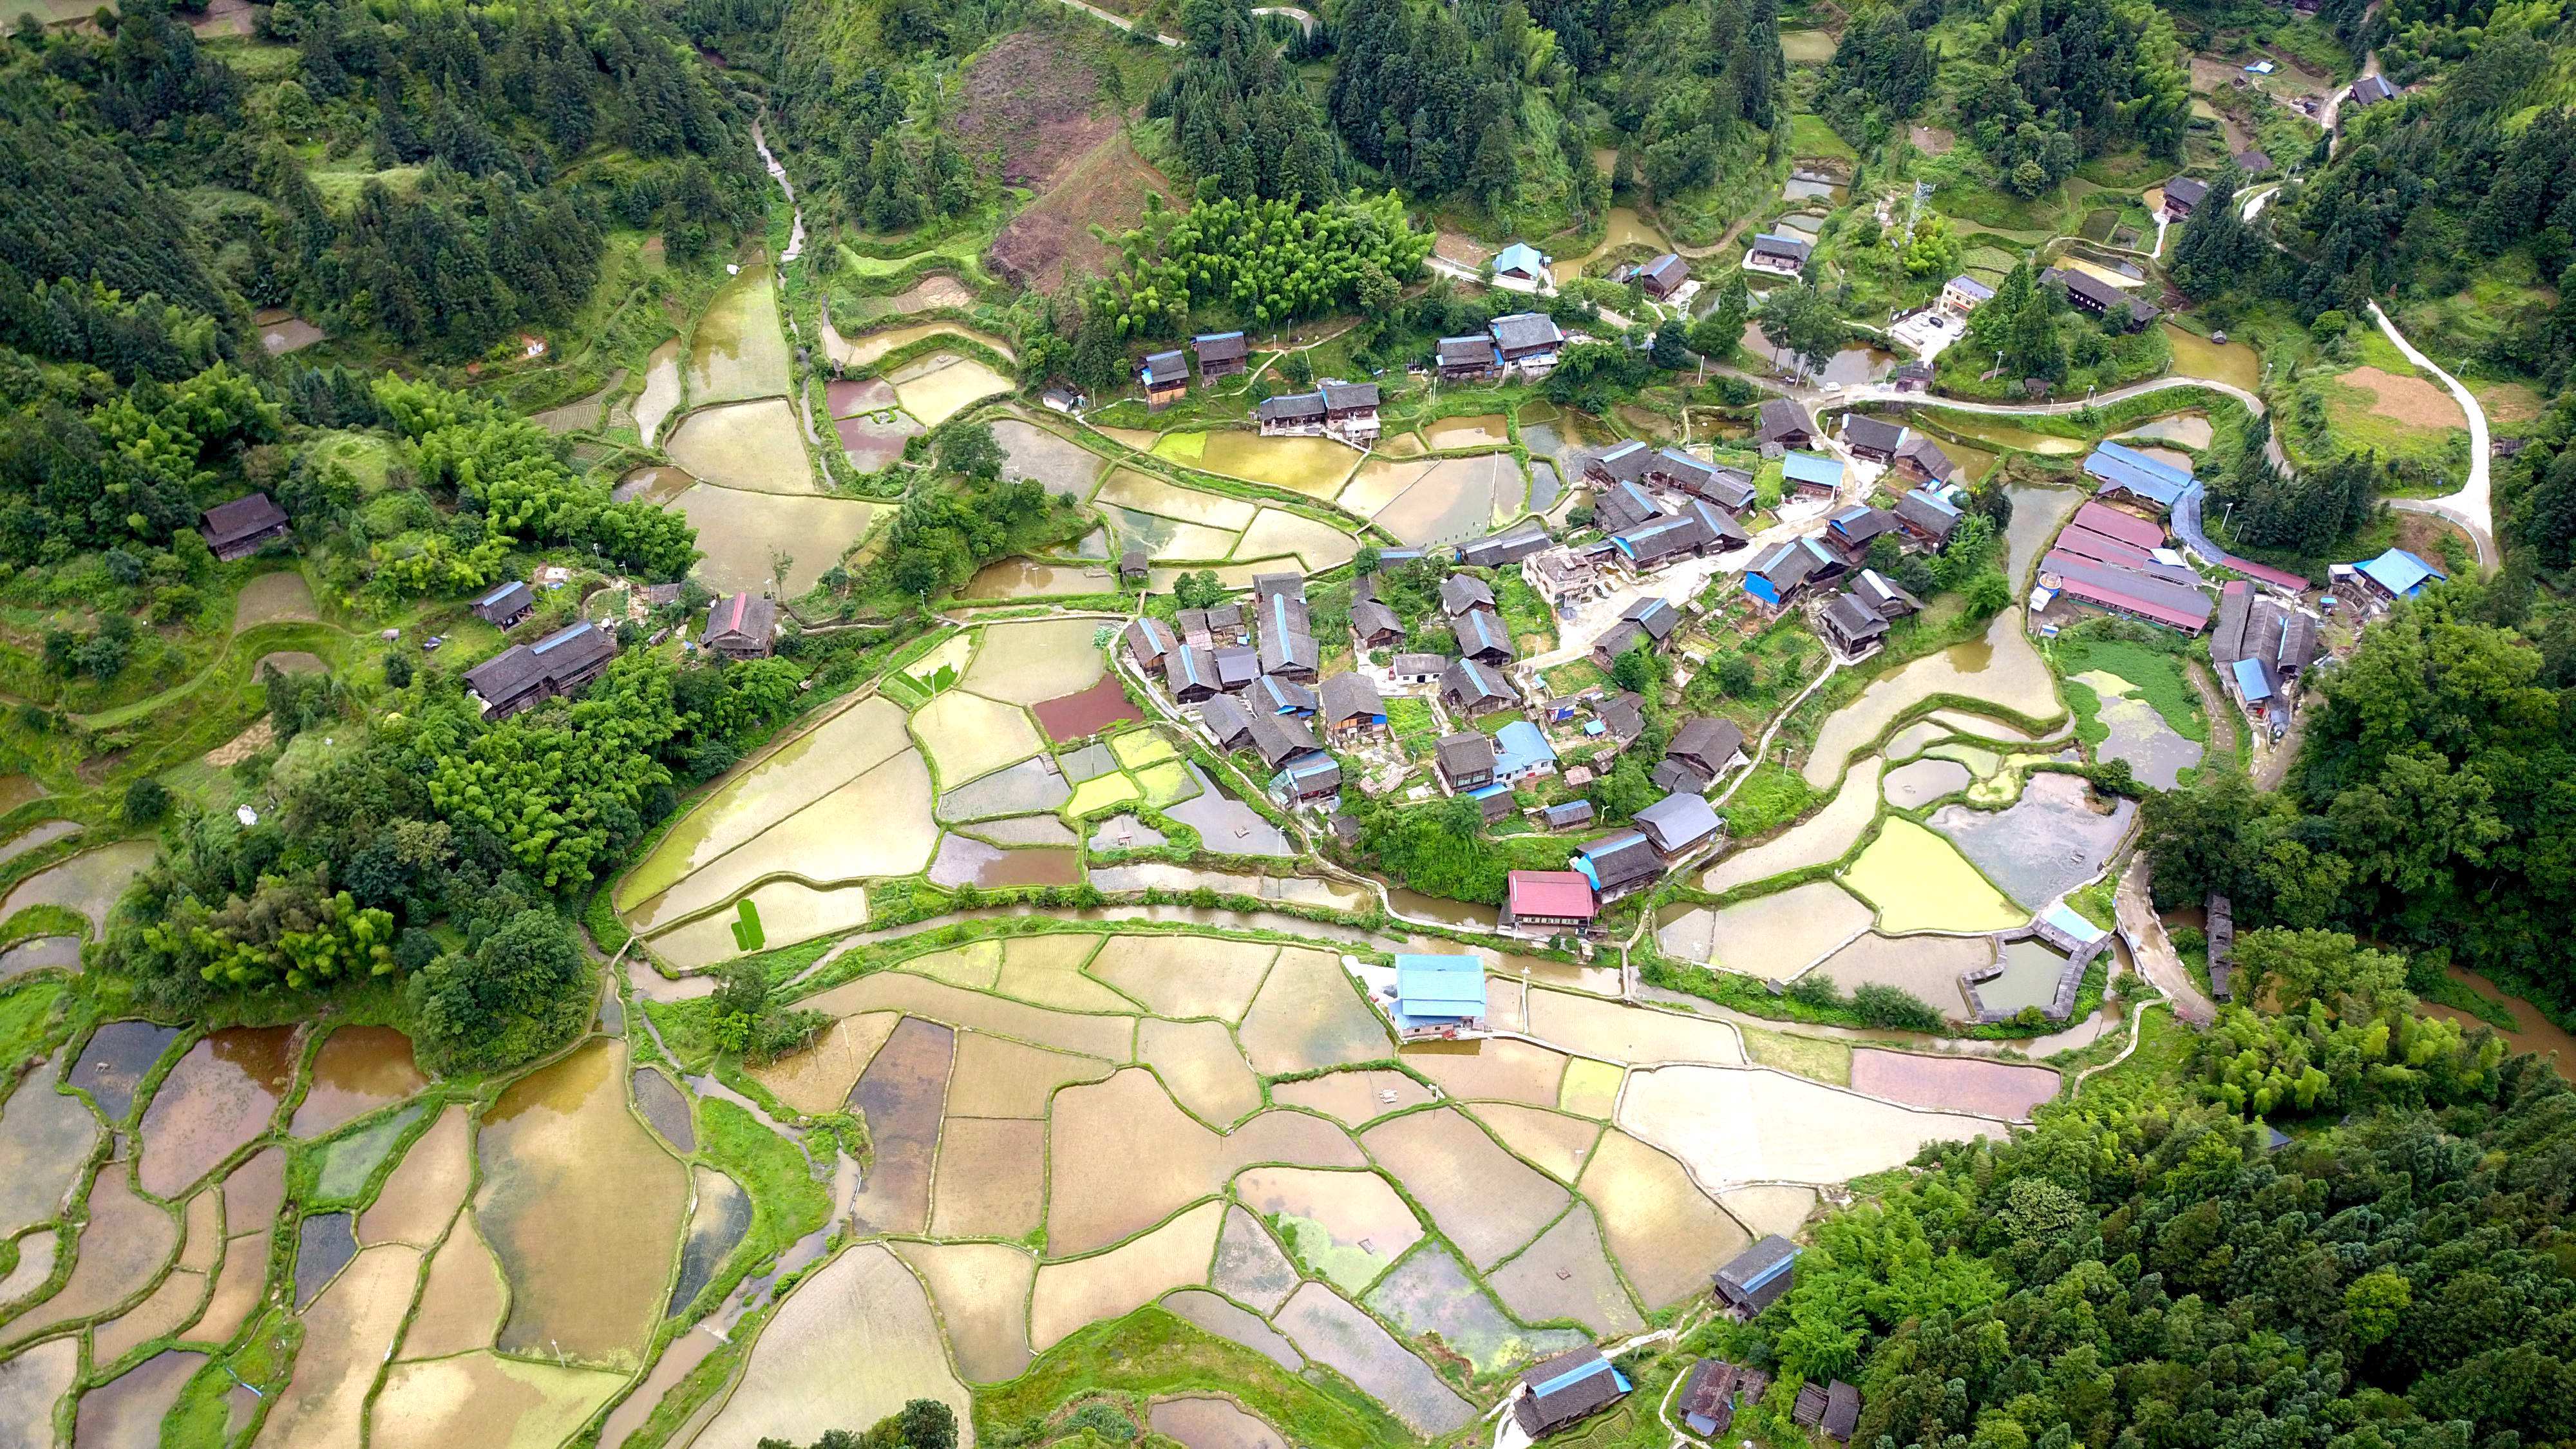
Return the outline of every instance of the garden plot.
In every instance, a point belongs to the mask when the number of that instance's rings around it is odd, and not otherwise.
[[[892,701],[872,695],[828,717],[724,784],[666,833],[653,852],[620,882],[617,902],[629,910],[673,884],[910,747],[903,729],[904,714]]]
[[[1153,455],[1194,469],[1297,492],[1316,499],[1329,499],[1339,490],[1363,457],[1358,451],[1334,439],[1319,437],[1269,437],[1238,431],[1172,433],[1157,440],[1151,448]]]
[[[1062,1253],[1090,1251],[1142,1231],[1185,1205],[1210,1194],[1248,1164],[1275,1163],[1358,1168],[1366,1164],[1358,1148],[1339,1126],[1299,1112],[1273,1111],[1254,1116],[1229,1134],[1214,1133],[1183,1113],[1149,1072],[1129,1069],[1099,1084],[1069,1087],[1057,1094],[1049,1128],[1048,1157],[1051,1166],[1047,1220],[1050,1250]]]
[[[450,1105],[415,1143],[385,1181],[375,1202],[364,1210],[355,1227],[358,1241],[369,1244],[398,1241],[422,1247],[434,1246],[467,1198],[474,1167],[470,1125],[465,1105]]]
[[[2015,805],[1998,813],[1950,806],[1934,815],[1930,823],[1988,876],[2000,883],[2021,906],[2035,910],[2102,873],[2136,813],[2136,803],[2120,798],[2107,813],[2097,813],[2090,805],[2090,791],[2081,777],[2050,773],[2032,776]]]
[[[1238,536],[1236,532],[1165,518],[1149,512],[1095,502],[1095,510],[1114,524],[1125,539],[1146,548],[1155,563],[1197,564],[1218,562],[1229,558]],[[1246,576],[1242,580],[1227,579],[1225,570],[1218,577],[1232,587],[1249,587],[1249,574],[1258,571],[1247,567],[1237,570]],[[1167,573],[1149,580],[1153,588],[1167,591],[1170,587]]]
[[[1014,384],[1010,378],[975,360],[940,350],[912,360],[886,376],[904,410],[927,427],[935,427],[979,401],[1012,391]]]
[[[1333,954],[1292,946],[1282,950],[1242,1020],[1240,1037],[1253,1068],[1265,1076],[1386,1059],[1393,1046],[1383,1019],[1363,1000]]]
[[[1987,701],[2035,719],[2048,720],[2062,717],[2047,668],[2028,641],[2020,608],[1999,613],[1981,640],[1961,644],[1912,662],[1870,684],[1856,700],[1829,716],[1820,730],[1802,772],[1808,785],[1820,789],[1833,785],[1850,756],[1884,731],[1891,722],[1938,694],[1953,694]]]
[[[1996,1119],[1959,1113],[1920,1111],[1876,1101],[1772,1070],[1670,1067],[1633,1075],[1620,1110],[1620,1127],[1679,1156],[1700,1182],[1713,1186],[1778,1181],[1833,1184],[1903,1164],[1927,1142],[2007,1135]]]
[[[1532,1244],[1486,1276],[1487,1284],[1516,1317],[1527,1323],[1575,1322],[1601,1337],[1638,1331],[1644,1322],[1610,1264],[1592,1208],[1579,1201]]]
[[[1903,817],[1889,817],[1878,835],[1845,872],[1842,878],[1854,893],[1877,906],[1877,930],[1893,936],[1917,931],[1992,932],[2025,923],[2029,915],[2001,894],[1941,836]]]
[[[1706,872],[1699,883],[1704,890],[1720,893],[1781,874],[1838,860],[1852,848],[1877,812],[1882,762],[1873,756],[1860,762],[1846,774],[1840,787],[1827,807],[1768,841],[1737,851]]]
[[[673,463],[706,484],[760,494],[812,495],[818,492],[795,410],[784,398],[773,397],[701,409],[685,416],[665,444]]]
[[[370,1445],[385,1449],[440,1449],[463,1444],[549,1445],[561,1442],[582,1426],[626,1382],[622,1375],[500,1357],[487,1352],[428,1362],[403,1363],[392,1368],[370,1411]]]
[[[862,1244],[849,1249],[795,1288],[760,1335],[729,1398],[696,1443],[697,1449],[753,1449],[765,1438],[783,1438],[805,1444],[832,1430],[877,1423],[917,1397],[939,1400],[955,1412],[960,1449],[972,1449],[974,1436],[970,1395],[950,1367],[928,1296],[894,1253],[882,1245]]]
[[[1094,636],[1105,625],[1093,619],[1066,619],[987,626],[961,687],[985,697],[1019,705],[1031,705],[1079,692],[1103,677],[1105,666]]]
[[[1084,1325],[1124,1314],[1174,1289],[1205,1283],[1226,1205],[1210,1200],[1106,1252],[1083,1258],[1045,1263],[1038,1268],[1030,1301],[1030,1339],[1040,1353]]]
[[[1990,939],[1982,936],[1918,936],[1895,938],[1871,932],[1861,936],[1810,969],[1815,974],[1830,979],[1847,992],[1863,985],[1882,985],[1897,988],[1934,1007],[1952,1020],[1965,1020],[1967,1011],[1959,986],[1960,974],[1993,963],[1994,949]]]
[[[510,1317],[498,1344],[504,1351],[549,1354],[630,1367],[664,1306],[663,1295],[687,1206],[687,1173],[627,1110],[625,1084],[628,1063],[624,1042],[595,1040],[507,1088],[483,1120],[478,1146],[484,1178],[473,1208],[505,1267],[512,1288]]]
[[[1832,881],[1814,881],[1714,910],[1697,906],[1668,914],[1658,928],[1658,942],[1667,955],[1771,979],[1788,979],[1870,927],[1871,909]]]
[[[959,689],[943,694],[914,713],[911,730],[934,765],[938,779],[948,782],[968,782],[1042,751],[1045,745],[1023,709]]]
[[[1186,488],[1146,474],[1124,469],[1112,473],[1093,497],[1095,502],[1234,535],[1251,525],[1260,508],[1251,502]]]
[[[1713,1272],[1751,1243],[1751,1235],[1694,1184],[1677,1161],[1619,1130],[1604,1135],[1578,1187],[1598,1215],[1601,1235],[1641,1302],[1658,1309],[1694,1293],[1705,1293]],[[1691,1072],[1720,1072],[1728,1069],[1688,1068]]]
[[[1429,1090],[1404,1073],[1383,1069],[1340,1072],[1294,1081],[1275,1083],[1270,1089],[1274,1103],[1304,1107],[1327,1115],[1355,1128],[1381,1116],[1431,1100]]]
[[[1242,1019],[1281,950],[1268,942],[1174,935],[1110,936],[1088,967],[1089,973],[1164,1016],[1175,1018],[1211,1017],[1233,1022]]]
[[[774,583],[773,560],[782,553],[790,558],[785,583],[788,597],[812,591],[824,573],[838,564],[892,506],[839,497],[797,497],[753,492],[701,482],[681,493],[674,504],[696,530],[698,546],[704,555],[692,569],[692,575],[717,592],[764,591]]]
[[[1292,557],[1301,562],[1306,573],[1319,573],[1352,560],[1361,545],[1351,536],[1331,526],[1282,509],[1266,508],[1256,515],[1240,537],[1233,555],[1238,562]]]
[[[1403,1184],[1445,1234],[1478,1268],[1489,1267],[1531,1239],[1564,1210],[1569,1198],[1564,1189],[1506,1151],[1460,1111],[1445,1108],[1398,1117],[1368,1130],[1360,1139],[1368,1152]]]
[[[1795,1237],[1818,1203],[1818,1193],[1811,1188],[1785,1185],[1762,1185],[1734,1189],[1720,1194],[1721,1204],[1754,1234]]]
[[[1408,1351],[1371,1318],[1321,1284],[1310,1282],[1298,1289],[1275,1320],[1305,1354],[1336,1371],[1389,1408],[1398,1419],[1428,1439],[1452,1433],[1474,1419],[1474,1408],[1445,1385],[1430,1367]]]
[[[1020,1248],[994,1243],[897,1243],[891,1247],[922,1280],[938,1308],[960,1376],[969,1382],[990,1383],[1015,1377],[1032,1359],[1026,1307],[1037,1266],[1033,1256]]]
[[[1352,1293],[1361,1293],[1425,1233],[1413,1211],[1383,1178],[1373,1172],[1267,1167],[1245,1172],[1235,1183],[1237,1200],[1277,1228],[1291,1257],[1311,1272]]]
[[[1367,1295],[1366,1306],[1413,1338],[1467,1359],[1476,1378],[1483,1379],[1522,1368],[1530,1362],[1587,1344],[1588,1336],[1575,1330],[1526,1330],[1506,1316],[1446,1247],[1434,1242],[1417,1250]]]
[[[102,1128],[79,1097],[55,1091],[50,1061],[23,1078],[0,1111],[0,1234],[13,1234],[31,1224],[53,1218],[78,1181],[85,1162]]]

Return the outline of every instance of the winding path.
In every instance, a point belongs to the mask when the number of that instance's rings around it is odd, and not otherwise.
[[[767,145],[760,118],[755,117],[752,124],[752,135],[756,149],[768,172],[778,185],[790,203],[792,220],[791,237],[779,260],[782,264],[797,260],[803,253],[806,236],[805,224],[791,184],[784,168]]]
[[[2369,308],[2381,331],[2409,362],[2436,379],[2447,390],[2466,416],[2470,438],[2470,464],[2467,478],[2459,491],[2433,499],[2390,499],[2388,505],[2399,510],[2439,516],[2461,527],[2474,541],[2481,570],[2492,570],[2499,563],[2493,532],[2490,474],[2490,431],[2481,405],[2464,385],[2415,347],[2395,326],[2375,299]]]

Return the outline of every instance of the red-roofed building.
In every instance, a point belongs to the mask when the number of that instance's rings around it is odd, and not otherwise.
[[[1591,881],[1579,872],[1519,870],[1508,873],[1507,898],[1500,922],[1504,929],[1544,935],[1566,930],[1589,930],[1594,923],[1598,909]]]
[[[764,658],[772,655],[776,628],[776,605],[772,600],[743,592],[716,601],[710,608],[707,627],[701,643],[708,650],[735,659]]]
[[[2142,550],[2151,550],[2164,546],[2165,534],[2161,525],[2095,501],[2087,501],[2079,507],[2069,526],[2093,530]]]
[[[2040,562],[2040,586],[2094,607],[2169,626],[2195,634],[2207,627],[2213,610],[2210,599],[2196,588],[2147,574],[2089,560],[2062,550],[2053,550]]]

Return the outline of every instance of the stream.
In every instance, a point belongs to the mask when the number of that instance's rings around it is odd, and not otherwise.
[[[752,137],[757,151],[770,175],[777,183],[791,204],[792,224],[790,239],[779,259],[782,264],[795,261],[801,256],[804,247],[806,232],[794,191],[783,166],[767,146],[761,122],[756,117],[752,124]]]

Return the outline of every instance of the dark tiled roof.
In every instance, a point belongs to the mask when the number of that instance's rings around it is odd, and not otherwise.
[[[1720,829],[1720,823],[1706,800],[1696,793],[1675,793],[1634,814],[1634,822],[1652,838],[1658,850],[1667,855],[1677,854],[1710,838]]]
[[[2167,180],[2163,185],[2164,194],[2169,201],[2179,201],[2187,207],[2196,207],[2207,198],[2210,189],[2207,181],[2187,176],[2177,176]]]
[[[1507,659],[1517,654],[1510,635],[1492,609],[1476,608],[1457,616],[1452,622],[1452,628],[1462,654],[1473,657],[1497,652]]]
[[[1401,676],[1436,676],[1442,673],[1451,662],[1445,655],[1423,652],[1393,654],[1390,666],[1391,673]]]
[[[514,646],[468,671],[463,678],[467,688],[489,704],[499,705],[523,696],[537,687],[558,688],[615,653],[612,639],[596,625],[583,620],[532,645]]]
[[[1555,346],[1563,341],[1563,333],[1553,318],[1543,313],[1530,312],[1513,314],[1493,319],[1488,328],[1496,343],[1505,350],[1520,350]]]
[[[1624,611],[1621,618],[1639,624],[1649,636],[1660,642],[1680,627],[1682,619],[1680,610],[1668,600],[1650,597],[1641,599]]]
[[[771,599],[751,595],[746,592],[717,600],[711,605],[704,642],[712,646],[718,643],[739,641],[755,645],[767,645],[775,631],[776,605]]]
[[[1676,254],[1666,253],[1646,265],[1639,274],[1642,279],[1667,292],[1678,287],[1689,278],[1688,266]]]
[[[1451,778],[1491,773],[1495,757],[1491,738],[1475,731],[1463,731],[1439,738],[1435,747],[1437,763],[1443,774]]]
[[[1789,257],[1803,267],[1812,252],[1812,244],[1796,237],[1772,233],[1760,233],[1755,238],[1750,249],[1757,255],[1773,255]]]
[[[1441,692],[1465,704],[1475,704],[1487,701],[1511,701],[1519,696],[1495,669],[1471,660],[1461,659],[1452,662],[1441,676]]]
[[[1480,567],[1497,567],[1513,564],[1548,547],[1551,540],[1543,525],[1532,522],[1521,525],[1497,535],[1474,541],[1459,548],[1458,552],[1461,562]]]
[[[1255,682],[1248,694],[1263,708],[1273,713],[1312,714],[1318,708],[1316,693],[1297,681],[1278,675],[1266,675]]]
[[[1850,414],[1845,417],[1842,436],[1849,446],[1893,453],[1903,440],[1907,431],[1901,424],[1861,414]]]
[[[1355,630],[1363,639],[1374,640],[1391,636],[1400,638],[1403,632],[1400,620],[1390,606],[1373,599],[1356,602],[1351,610],[1351,622]]]
[[[533,608],[535,601],[533,593],[525,582],[514,580],[478,599],[472,607],[472,613],[488,622],[497,622],[508,619]]]
[[[1439,591],[1443,610],[1454,616],[1478,607],[1491,608],[1495,606],[1495,598],[1490,587],[1483,580],[1471,575],[1453,573],[1442,580]]]
[[[1350,382],[1328,381],[1321,384],[1320,390],[1327,410],[1342,411],[1357,409],[1374,409],[1380,405],[1380,386],[1374,382]]]
[[[1490,366],[1496,364],[1495,343],[1490,335],[1480,335],[1440,338],[1437,345],[1437,359],[1440,365],[1449,367]]]
[[[1266,630],[1262,638],[1258,655],[1261,673],[1310,672],[1318,668],[1320,663],[1320,650],[1311,635],[1297,631]]]
[[[1651,840],[1640,831],[1631,830],[1588,843],[1576,854],[1591,866],[1597,887],[1605,892],[1661,871],[1662,863]]]
[[[1221,745],[1231,748],[1250,738],[1251,717],[1234,696],[1220,694],[1209,700],[1201,707],[1202,720]]]
[[[1757,439],[1762,442],[1777,442],[1796,435],[1814,436],[1818,430],[1803,406],[1791,399],[1777,398],[1767,400],[1760,406]]]
[[[1187,380],[1187,369],[1184,354],[1175,349],[1149,354],[1143,364],[1142,375],[1148,386],[1164,386]]]
[[[1676,729],[1666,748],[1666,756],[1689,760],[1711,774],[1722,772],[1729,761],[1743,749],[1744,737],[1741,728],[1729,720],[1698,716],[1687,721]]]
[[[1852,593],[1836,595],[1826,606],[1825,612],[1829,621],[1844,640],[1856,644],[1877,638],[1887,631],[1888,621],[1877,609],[1865,604]]]
[[[1319,690],[1319,712],[1328,722],[1338,723],[1356,716],[1372,716],[1385,714],[1384,702],[1376,686],[1366,677],[1355,673],[1345,672],[1329,676],[1322,681]]]
[[[1320,749],[1320,742],[1306,723],[1296,717],[1256,711],[1250,714],[1249,729],[1252,745],[1268,765],[1275,768],[1298,755]]]
[[[218,549],[241,542],[263,532],[288,525],[289,518],[267,494],[255,491],[205,510],[201,517],[201,532],[210,548]]]
[[[1257,419],[1266,422],[1296,422],[1323,418],[1327,409],[1322,392],[1314,392],[1271,397],[1260,402],[1256,409]]]
[[[1236,331],[1218,334],[1201,334],[1193,339],[1193,348],[1202,364],[1236,361],[1246,358],[1249,352],[1248,340],[1243,332]]]

